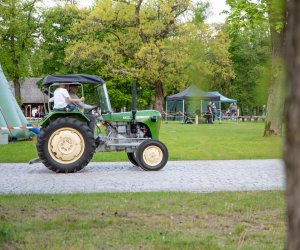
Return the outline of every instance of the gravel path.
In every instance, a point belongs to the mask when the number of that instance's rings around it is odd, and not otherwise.
[[[270,159],[272,160],[245,160],[199,161],[169,161],[165,168],[157,172],[149,172],[141,170],[127,162],[115,162],[111,163],[103,162],[92,162],[80,172],[73,174],[57,174],[47,169],[44,165],[39,163],[31,165],[25,164],[18,164],[0,163],[0,194],[55,193],[67,193],[122,192],[174,191],[203,192],[259,190],[283,190],[285,186],[284,167],[282,160]]]

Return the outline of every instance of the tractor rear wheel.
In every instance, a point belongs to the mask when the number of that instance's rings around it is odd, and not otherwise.
[[[162,142],[154,140],[147,140],[143,142],[142,142],[137,149],[136,154],[136,159],[138,164],[143,170],[150,171],[157,171],[163,168],[166,164],[168,160],[168,151],[166,147]]]
[[[78,119],[69,117],[61,117],[52,122],[40,132],[37,141],[37,150],[39,157],[46,167],[51,170],[58,173],[67,173],[80,171],[82,169],[87,165],[92,158],[95,151],[95,139],[88,125]]]

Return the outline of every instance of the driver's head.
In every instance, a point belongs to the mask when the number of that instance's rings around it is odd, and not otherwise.
[[[76,94],[78,89],[78,85],[72,84],[70,85],[69,86],[69,91]]]

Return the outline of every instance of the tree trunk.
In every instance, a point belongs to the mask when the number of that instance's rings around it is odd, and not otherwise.
[[[286,56],[288,83],[288,90],[286,123],[286,139],[284,155],[284,159],[286,167],[286,198],[287,206],[288,236],[287,249],[300,249],[300,152],[300,75],[300,20],[299,16],[300,10],[300,1],[295,0],[288,1],[288,15],[286,37]]]
[[[154,109],[157,110],[162,113],[163,111],[164,99],[163,86],[161,81],[157,81],[155,85],[155,98]]]
[[[266,121],[265,125],[264,136],[278,135],[282,135],[282,126],[284,103],[283,73],[282,52],[282,34],[277,32],[271,27],[272,49],[272,73],[268,96],[267,110]]]
[[[20,80],[19,78],[15,78],[13,81],[14,85],[15,95],[15,97],[17,101],[21,100],[21,87]]]

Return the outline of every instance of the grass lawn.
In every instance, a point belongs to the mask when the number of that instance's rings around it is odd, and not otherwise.
[[[169,160],[179,160],[234,159],[256,159],[281,158],[282,146],[282,138],[277,137],[263,138],[264,123],[260,122],[228,122],[220,123],[216,122],[215,124],[203,124],[197,125],[191,124],[167,123],[162,123],[160,135],[160,140],[165,143],[169,151]],[[0,162],[28,162],[29,160],[37,157],[35,145],[35,141],[27,141],[23,142],[14,142],[7,145],[0,145]],[[114,152],[108,153],[96,153],[93,158],[93,161],[127,161],[127,155],[123,152]]]
[[[281,158],[282,154],[282,138],[276,137],[263,138],[264,123],[260,122],[228,122],[220,123],[216,122],[215,124],[202,124],[198,125],[180,124],[163,124],[161,132],[161,139],[167,146],[170,152],[170,158],[173,160],[179,160],[228,159],[258,159]]]
[[[272,192],[240,192],[202,193],[111,193],[89,194],[55,195],[0,195],[0,249],[112,249],[223,249],[284,249],[285,243],[285,207],[282,191]],[[277,137],[263,138],[264,123],[258,122],[225,122],[215,124],[185,125],[177,123],[162,124],[160,138],[168,147],[170,160],[236,159],[254,159],[281,158],[282,144],[282,138]],[[37,157],[34,140],[0,145],[0,162],[27,162],[31,159]],[[113,153],[98,153],[94,155],[93,161],[127,161],[127,155],[123,152]]]
[[[278,191],[272,192],[233,192],[204,194],[190,193],[128,193],[98,194],[50,195],[0,195],[0,249],[181,249],[284,249],[285,239],[285,214],[283,193]]]

